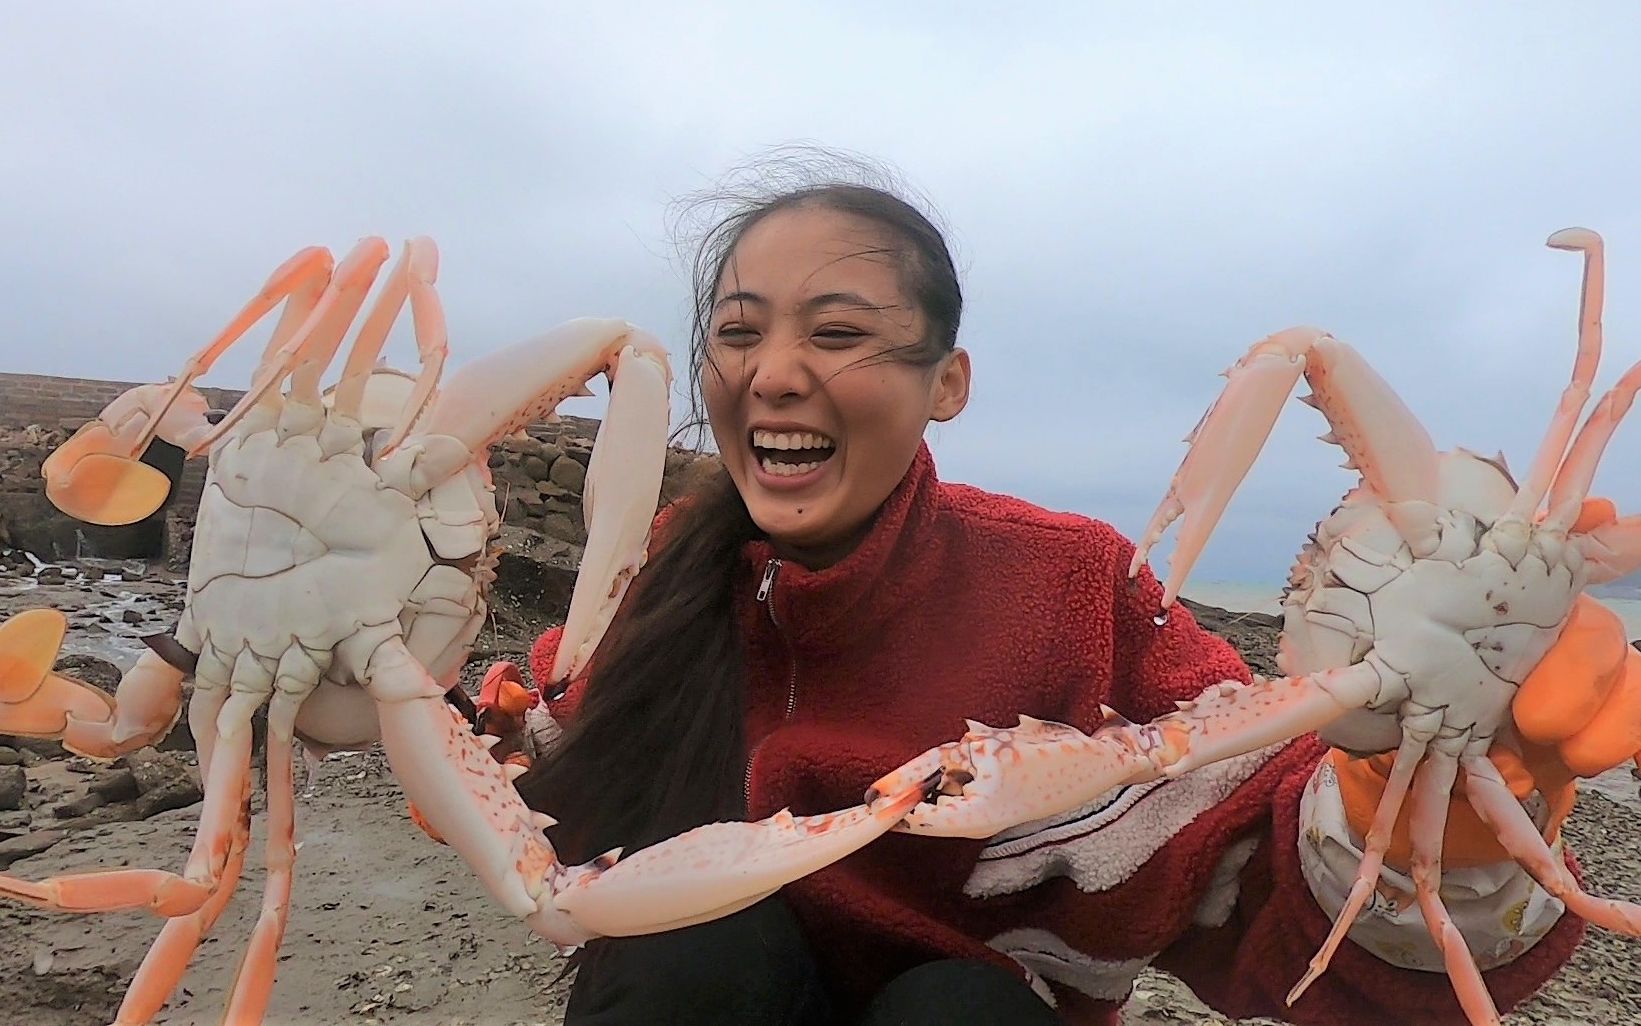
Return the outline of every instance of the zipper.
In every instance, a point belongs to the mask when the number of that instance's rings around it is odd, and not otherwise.
[[[764,605],[771,623],[787,649],[789,657],[788,699],[783,721],[790,721],[795,713],[798,692],[797,661],[775,612],[772,589],[782,563],[781,559],[771,559],[766,566],[755,596],[755,601]],[[753,761],[763,742],[761,741],[748,753],[744,775],[743,792],[746,805],[750,810],[750,789]]]

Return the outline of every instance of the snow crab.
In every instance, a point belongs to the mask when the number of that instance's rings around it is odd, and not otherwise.
[[[1487,755],[1495,739],[1532,738],[1532,725],[1511,718],[1517,689],[1559,637],[1584,589],[1641,568],[1641,516],[1580,518],[1602,454],[1641,384],[1641,363],[1627,370],[1580,427],[1602,346],[1603,244],[1597,233],[1575,227],[1550,235],[1549,247],[1583,253],[1585,270],[1574,373],[1525,478],[1518,484],[1502,462],[1461,449],[1440,453],[1413,414],[1355,350],[1317,328],[1292,328],[1257,342],[1226,374],[1229,383],[1187,440],[1190,448],[1134,553],[1128,576],[1135,578],[1171,521],[1186,516],[1161,597],[1160,625],[1232,494],[1273,428],[1285,398],[1302,374],[1313,390],[1306,399],[1331,425],[1321,440],[1342,447],[1361,480],[1318,526],[1291,569],[1277,679],[1224,683],[1173,714],[1136,726],[1110,711],[1091,737],[1071,727],[1024,718],[1010,730],[972,723],[965,738],[933,750],[875,784],[871,796],[933,771],[943,772],[943,798],[915,809],[901,829],[931,834],[979,837],[1076,807],[1116,786],[1171,776],[1318,729],[1334,746],[1361,753],[1396,753],[1353,888],[1308,972],[1289,996],[1290,1005],[1322,971],[1374,889],[1396,821],[1407,803],[1416,899],[1467,1015],[1475,1023],[1497,1023],[1498,1014],[1475,963],[1440,898],[1442,848],[1449,798],[1462,774],[1465,798],[1505,851],[1578,916],[1607,928],[1641,937],[1641,906],[1591,897],[1580,889]],[[1641,746],[1641,724],[1625,723],[1620,729],[1627,759]]]
[[[155,437],[209,458],[206,487],[197,518],[185,605],[174,634],[155,638],[112,695],[52,670],[66,622],[54,609],[29,610],[0,625],[0,732],[58,739],[71,751],[105,760],[162,738],[181,717],[184,679],[195,681],[187,712],[198,749],[205,794],[196,841],[181,874],[146,868],[81,873],[32,882],[0,874],[0,895],[71,913],[144,908],[168,920],[128,989],[117,1022],[147,1023],[164,1004],[237,885],[250,835],[252,715],[268,709],[267,879],[261,911],[228,997],[226,1022],[259,1023],[265,1012],[286,921],[296,852],[292,753],[359,749],[379,740],[419,819],[461,855],[501,907],[564,950],[601,935],[651,932],[726,915],[888,831],[924,793],[919,789],[832,815],[709,825],[623,859],[618,849],[579,867],[560,864],[544,834],[552,818],[529,811],[510,783],[525,767],[504,761],[445,698],[484,620],[499,518],[488,468],[488,447],[552,411],[601,372],[610,380],[610,407],[597,435],[585,490],[588,539],[554,674],[557,683],[582,669],[643,562],[664,468],[670,380],[666,351],[655,338],[620,320],[580,319],[472,362],[441,382],[447,346],[445,317],[435,289],[438,255],[431,239],[409,240],[360,327],[337,384],[322,392],[320,382],[392,251],[383,239],[365,238],[337,264],[324,247],[305,248],[281,265],[231,322],[170,381],[129,390],[54,452],[43,465],[48,497],[67,513],[96,524],[132,523],[158,508],[170,480],[138,459]],[[284,307],[245,397],[222,416],[190,384],[281,302]],[[422,368],[414,376],[377,365],[388,332],[408,301]]]

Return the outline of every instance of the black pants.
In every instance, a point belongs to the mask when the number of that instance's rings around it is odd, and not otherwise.
[[[897,976],[876,995],[863,1016],[848,1024],[836,1018],[804,936],[785,902],[773,897],[732,916],[667,933],[593,941],[583,952],[568,1004],[564,1026],[920,1026],[1058,1026],[1059,1016],[1021,980],[993,964],[950,959],[928,963]]]

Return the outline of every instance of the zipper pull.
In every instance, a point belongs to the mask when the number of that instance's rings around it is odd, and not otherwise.
[[[762,579],[756,594],[756,601],[763,604],[768,598],[778,570],[781,564],[780,559],[771,559],[766,566]]]

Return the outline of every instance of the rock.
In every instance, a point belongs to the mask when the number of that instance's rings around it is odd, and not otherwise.
[[[19,765],[0,766],[0,811],[15,811],[23,808],[28,782],[25,770]]]
[[[73,677],[112,693],[121,680],[122,674],[116,665],[106,660],[94,657],[81,655],[66,655],[58,660],[54,668],[56,672]]]
[[[492,588],[498,595],[529,606],[551,622],[560,622],[567,615],[570,596],[575,582],[580,552],[567,542],[508,525],[502,528],[497,544],[498,548],[497,578]]]
[[[60,759],[69,755],[56,740],[37,738],[8,736],[0,735],[0,738],[9,738],[3,742],[23,754],[23,765],[30,765],[29,755],[47,759]]]
[[[202,793],[197,771],[183,762],[180,756],[146,747],[127,756],[126,761],[135,779],[140,795],[133,804],[137,817],[145,819],[164,811],[186,807],[202,800]]]
[[[109,803],[109,799],[101,794],[89,793],[76,799],[57,806],[52,809],[53,816],[58,819],[71,819],[81,817],[100,807]]]
[[[0,812],[0,841],[29,832],[32,816],[26,809],[6,812]]]
[[[561,513],[544,513],[540,520],[540,530],[549,537],[578,546],[585,544],[586,534],[582,527],[568,515]]]
[[[142,622],[144,618],[143,614],[134,609],[125,609],[122,614],[122,620],[128,624],[137,624]]]
[[[1180,598],[1177,602],[1189,611],[1199,625],[1230,642],[1254,673],[1266,676],[1280,676],[1275,660],[1278,639],[1282,628],[1282,618],[1269,614],[1254,612],[1234,612]]]
[[[90,791],[101,796],[111,802],[125,801],[137,797],[140,791],[135,774],[129,768],[107,769],[89,784]]]
[[[8,766],[21,765],[22,761],[22,754],[14,748],[8,747],[0,747],[0,766]]]
[[[572,454],[567,453],[555,460],[551,467],[550,478],[552,482],[566,489],[580,493],[584,489],[586,474],[586,467],[574,458]]]
[[[69,831],[62,829],[37,830],[0,842],[0,868],[9,867],[13,862],[42,852],[68,837]]]

